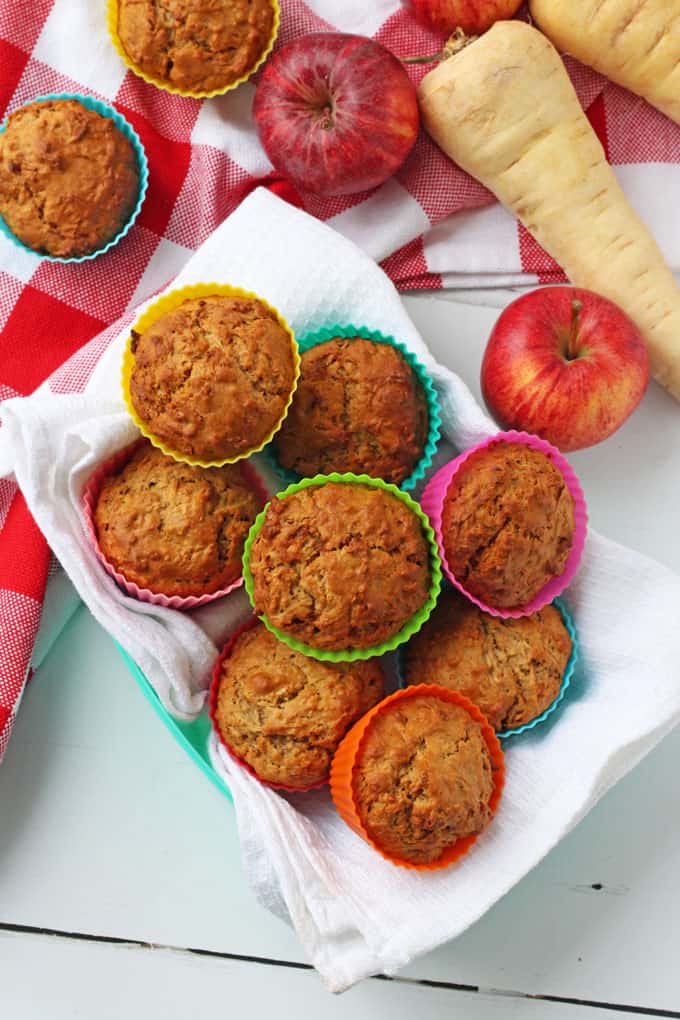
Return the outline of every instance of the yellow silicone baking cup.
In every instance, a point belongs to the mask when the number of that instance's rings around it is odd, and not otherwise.
[[[167,92],[189,98],[203,99],[221,95],[237,87],[248,79],[264,62],[272,51],[278,32],[280,24],[280,10],[278,0],[270,0],[274,15],[271,35],[266,46],[257,60],[245,75],[222,87],[208,91],[196,91],[179,89],[163,79],[153,77],[141,69],[131,60],[123,45],[118,33],[119,0],[107,0],[107,26],[114,47],[126,66],[136,75],[148,83]]]
[[[123,355],[121,380],[123,398],[130,416],[145,437],[165,454],[178,461],[206,468],[219,467],[242,460],[263,449],[271,440],[281,426],[289,410],[300,374],[300,358],[296,339],[292,330],[279,311],[258,294],[231,285],[214,283],[200,283],[175,289],[164,295],[147,308],[132,326]],[[155,436],[147,424],[138,414],[133,404],[130,392],[130,383],[135,361],[131,346],[133,332],[141,334],[162,317],[188,300],[215,295],[244,298],[258,301],[274,314],[280,324],[289,335],[293,352],[294,374],[289,396],[279,419],[272,430],[257,444],[240,454],[220,460],[206,461],[172,449]]]

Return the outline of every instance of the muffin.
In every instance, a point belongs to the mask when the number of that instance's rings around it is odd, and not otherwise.
[[[284,645],[259,622],[240,634],[221,664],[215,682],[219,685],[212,715],[223,742],[264,781],[295,788],[305,788],[327,781],[333,755],[345,732],[383,696],[383,678],[377,659],[351,663],[323,663],[307,657]]]
[[[528,603],[553,579],[563,573],[572,545],[575,528],[574,501],[562,474],[544,453],[521,443],[498,441],[471,454],[454,475],[447,489],[442,510],[442,540],[448,566],[458,582],[471,594],[493,607],[501,609],[520,607]]]
[[[218,293],[186,300],[168,311],[140,333],[132,330],[130,348],[133,358],[129,387],[130,401],[147,435],[179,458],[213,465],[235,460],[261,447],[281,422],[295,386],[297,369],[293,340],[272,310],[255,297],[231,296]]]
[[[429,599],[431,583],[430,547],[420,519],[410,507],[384,488],[349,481],[333,482],[303,488],[271,501],[249,551],[253,606],[284,636],[304,643],[309,648],[323,650],[367,649],[380,644],[397,634]]]
[[[241,560],[245,538],[261,506],[260,497],[246,480],[238,465],[204,469],[179,462],[165,456],[149,443],[143,442],[126,462],[103,480],[96,502],[93,517],[100,550],[106,559],[126,580],[154,593],[187,596],[220,591],[241,576]]]
[[[486,614],[455,591],[449,590],[442,595],[432,615],[407,646],[404,655],[404,679],[407,684],[434,683],[460,692],[477,705],[495,730],[500,732],[522,726],[544,712],[557,697],[572,650],[572,642],[559,610],[550,604],[534,614],[515,619],[503,619]]]
[[[354,804],[360,821],[371,840],[388,856],[418,865],[434,863],[460,839],[477,835],[487,826],[492,814],[491,804],[494,787],[492,758],[481,725],[462,707],[430,694],[417,694],[394,701],[374,716],[359,747],[352,772]]]
[[[74,99],[53,99],[38,101],[22,106],[8,117],[6,129],[0,136],[0,212],[10,230],[22,243],[36,252],[59,258],[75,258],[95,252],[117,236],[134,211],[139,195],[139,168],[134,146],[109,117],[103,116]]]
[[[301,374],[295,396],[284,424],[273,441],[279,465],[304,477],[331,471],[364,473],[398,485],[412,473],[423,454],[428,434],[428,407],[423,386],[401,352],[393,346],[364,338],[336,337],[312,346],[301,354]]]
[[[177,91],[200,94],[224,90],[250,73],[256,66],[272,43],[275,29],[275,6],[272,0],[195,0],[190,5],[184,0],[165,0],[161,5],[154,0],[118,0],[118,38],[131,63],[148,77]]]

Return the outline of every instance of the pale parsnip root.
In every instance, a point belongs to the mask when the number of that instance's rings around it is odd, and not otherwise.
[[[680,400],[680,291],[653,238],[628,203],[583,111],[558,52],[539,31],[520,21],[497,22],[485,35],[426,75],[418,89],[423,123],[433,138],[456,163],[487,186],[509,208],[562,267],[574,285],[597,291],[619,305],[632,318],[646,339],[653,376]]]
[[[531,13],[537,24],[558,49],[567,52],[612,80],[639,95],[680,124],[680,0],[530,0]]]

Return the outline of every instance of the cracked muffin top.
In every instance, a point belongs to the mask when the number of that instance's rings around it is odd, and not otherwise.
[[[151,435],[176,454],[211,464],[237,459],[260,447],[280,423],[295,385],[296,371],[293,342],[273,311],[257,299],[216,294],[185,301],[155,321],[141,334],[132,331],[131,349],[134,359],[129,388],[132,404]]]
[[[272,0],[192,0],[191,4],[183,0],[119,0],[117,33],[123,48],[134,65],[150,77],[182,91],[204,93],[225,88],[246,75],[253,69],[270,43],[274,29],[274,8]]]
[[[493,728],[499,732],[521,726],[540,715],[557,698],[572,647],[571,639],[558,610],[552,604],[533,614],[516,619],[502,619],[484,613],[455,590],[443,593],[434,611],[419,633],[413,637],[406,648],[404,659],[404,678],[407,684],[435,683],[464,694],[481,709]]]
[[[493,791],[492,760],[480,726],[463,708],[431,695],[422,694],[394,702],[374,717],[360,745],[353,771],[354,801],[361,821],[372,840],[387,853],[397,858],[417,864],[433,863],[459,838],[475,835],[483,830],[491,818],[490,802]]]
[[[8,227],[23,244],[37,252],[60,258],[80,257],[94,252],[116,237],[134,211],[139,191],[139,171],[136,154],[131,142],[118,129],[111,119],[89,109],[76,100],[59,99],[36,102],[20,107],[9,116],[6,129],[0,136],[0,212]]]
[[[545,454],[523,444],[499,441],[472,454],[454,475],[445,496],[442,515],[442,536],[447,562],[456,579],[473,595],[495,608],[518,608],[530,602],[550,580],[563,574],[572,544],[575,529],[574,502],[562,474]]]
[[[301,788],[327,780],[337,746],[349,727],[383,697],[383,676],[377,659],[348,663],[325,663],[309,658],[285,645],[259,623],[241,634],[221,667],[215,720],[225,743],[265,781]]]
[[[422,385],[401,352],[390,345],[363,338],[336,337],[316,345],[301,354],[301,375],[293,402],[286,419],[274,442],[278,460],[282,466],[303,476],[332,471],[366,474],[398,485],[411,474],[422,456],[428,432],[427,400]]]
[[[429,546],[420,521],[410,507],[386,490],[362,484],[331,482],[303,489],[282,498],[273,498],[251,548],[249,562],[253,583],[254,609],[285,634],[315,649],[341,650],[372,647],[392,638],[427,601],[431,582]]]
[[[106,558],[127,580],[156,593],[184,596],[206,594],[221,590],[241,575],[241,560],[245,538],[261,506],[260,498],[247,482],[238,465],[204,469],[175,461],[145,441],[120,469],[104,479],[93,514],[100,549]]]

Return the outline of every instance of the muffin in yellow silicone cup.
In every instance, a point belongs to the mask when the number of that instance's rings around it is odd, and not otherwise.
[[[280,15],[278,0],[212,0],[211,5],[196,5],[194,10],[183,0],[166,0],[161,6],[153,0],[107,0],[107,23],[113,45],[127,67],[146,82],[171,93],[193,98],[206,98],[225,93],[243,83],[260,67],[272,50],[279,29]]]
[[[123,396],[133,420],[151,443],[176,460],[205,467],[215,467],[238,461],[263,448],[281,426],[290,405],[299,374],[300,361],[294,334],[282,316],[259,295],[228,285],[205,282],[172,291],[151,305],[134,324],[124,352],[122,378]]]

